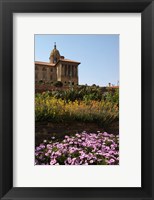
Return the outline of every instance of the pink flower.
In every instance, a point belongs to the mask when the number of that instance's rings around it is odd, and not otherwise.
[[[50,161],[50,165],[54,165],[56,162],[56,160],[54,159]]]
[[[72,162],[72,159],[69,157],[68,156],[67,161],[69,164]]]
[[[40,165],[57,165],[61,164],[68,165],[79,165],[98,164],[102,164],[102,159],[106,159],[106,164],[112,165],[120,163],[119,162],[119,151],[115,149],[115,148],[119,146],[119,136],[115,136],[107,133],[89,133],[83,132],[80,134],[77,133],[75,136],[65,136],[65,140],[58,142],[53,142],[51,143],[45,140],[44,143],[40,144],[35,150],[35,160],[36,158],[35,164]],[[50,158],[50,161],[46,158]],[[60,163],[57,163],[59,159]],[[116,140],[113,139],[116,138]]]

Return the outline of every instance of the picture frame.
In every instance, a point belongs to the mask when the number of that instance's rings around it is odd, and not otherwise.
[[[78,0],[74,1],[58,0],[59,1],[49,0],[5,0],[0,0],[0,67],[0,128],[1,126],[0,135],[0,155],[1,159],[0,166],[0,177],[1,181],[0,186],[0,195],[1,199],[60,199],[90,199],[120,199],[153,199],[154,197],[153,191],[154,185],[154,136],[153,132],[154,126],[152,122],[154,115],[154,93],[153,89],[154,71],[154,59],[153,55],[154,51],[154,2],[151,0],[136,0],[132,1],[126,0],[100,0],[98,1],[90,0],[82,2]],[[141,39],[142,47],[142,76],[141,74],[142,82],[142,104],[141,108],[142,114],[141,120],[142,128],[141,126],[142,134],[142,165],[141,163],[142,171],[142,187],[136,188],[131,187],[127,188],[120,187],[110,188],[104,188],[100,187],[98,188],[82,187],[75,188],[71,187],[67,188],[47,188],[13,187],[13,102],[13,25],[13,13],[53,13],[100,13],[141,13],[142,29],[142,41]]]

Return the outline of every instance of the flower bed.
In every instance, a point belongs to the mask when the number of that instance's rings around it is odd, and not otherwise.
[[[103,101],[105,100],[99,101],[92,100],[86,101],[87,100],[79,101],[80,100],[70,101],[66,102],[65,100],[54,98],[56,97],[47,97],[45,98],[42,96],[35,98],[35,121],[42,121],[63,122],[71,121],[88,122],[93,122],[98,123],[103,125],[111,125],[111,123],[119,120],[119,108],[117,104],[112,103],[108,101]]]
[[[54,142],[55,137],[54,139],[53,137],[51,141],[45,141],[35,148],[35,165],[118,165],[119,163],[119,136],[114,136],[116,135],[106,133],[106,132],[102,133],[98,132],[97,134],[95,133],[89,133],[83,132],[79,134],[75,134],[75,136],[65,136],[65,139],[60,142],[56,141]]]

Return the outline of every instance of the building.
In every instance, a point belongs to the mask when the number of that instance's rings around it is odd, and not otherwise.
[[[76,85],[78,85],[78,65],[81,63],[79,62],[67,59],[65,59],[65,57],[60,55],[60,53],[57,49],[56,46],[56,42],[54,45],[54,49],[51,51],[49,59],[49,62],[47,62],[35,61],[35,82],[37,83],[41,82],[54,84],[55,82],[60,81],[63,83],[63,86]]]

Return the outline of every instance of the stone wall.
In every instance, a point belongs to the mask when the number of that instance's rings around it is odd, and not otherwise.
[[[60,88],[50,85],[46,84],[35,84],[35,92],[38,93],[44,92],[47,91],[52,91],[61,90],[65,90],[71,88],[68,86],[64,86]]]
[[[57,81],[57,69],[56,67],[52,67],[41,65],[36,65],[35,68],[35,81],[40,81],[40,80],[48,82],[51,81],[49,82],[53,82]]]
[[[36,82],[35,87],[35,92],[38,93],[44,92],[47,91],[52,91],[61,90],[65,90],[70,88],[70,86],[65,86],[64,84],[64,86],[59,88],[48,84],[42,84],[44,83],[40,84],[37,84]],[[120,88],[117,86],[113,87],[101,87],[102,91],[103,92],[107,92],[110,88],[110,91],[114,92],[116,88]],[[75,87],[79,87],[77,86],[72,86]]]

